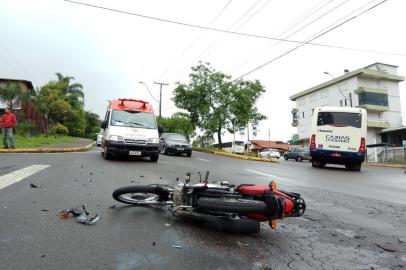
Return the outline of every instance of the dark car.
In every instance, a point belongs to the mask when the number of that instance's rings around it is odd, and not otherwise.
[[[170,153],[177,154],[185,154],[189,157],[191,157],[192,153],[192,147],[190,143],[186,137],[184,135],[175,133],[164,133],[161,135],[160,142],[160,149],[161,153],[165,154],[165,155]]]
[[[299,162],[300,162],[303,160],[311,160],[310,151],[309,153],[309,148],[292,148],[288,150],[290,151],[285,152],[284,157],[285,160],[293,159]]]

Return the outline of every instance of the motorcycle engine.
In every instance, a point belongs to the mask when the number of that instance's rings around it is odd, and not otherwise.
[[[175,207],[181,205],[182,205],[182,195],[183,185],[178,185],[174,188],[173,197],[173,204]]]

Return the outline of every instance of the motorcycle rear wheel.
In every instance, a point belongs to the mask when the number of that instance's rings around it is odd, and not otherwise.
[[[149,186],[129,186],[120,188],[115,190],[112,195],[114,199],[120,202],[128,204],[144,206],[142,205],[158,205],[163,204],[164,201],[168,200],[169,192],[164,187],[157,185],[153,185]]]
[[[219,198],[201,197],[197,202],[197,208],[201,210],[210,211],[215,211],[233,213],[238,213],[236,214],[245,213],[265,213],[267,207],[265,203],[261,201],[255,200],[242,199],[228,198]]]

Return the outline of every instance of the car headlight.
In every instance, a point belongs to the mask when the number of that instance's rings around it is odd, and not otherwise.
[[[148,143],[155,144],[159,144],[160,141],[159,138],[150,138],[149,140],[148,138]]]
[[[124,140],[122,136],[114,135],[110,135],[109,140],[114,141],[123,141]]]

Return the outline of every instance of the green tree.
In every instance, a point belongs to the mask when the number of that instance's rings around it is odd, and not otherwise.
[[[84,95],[83,88],[82,84],[78,83],[72,83],[70,82],[76,79],[72,76],[64,76],[60,73],[59,72],[55,73],[59,81],[63,87],[61,90],[62,90],[63,95],[67,97],[67,99],[71,102],[74,107],[78,107],[78,101],[82,106],[84,102]]]
[[[214,143],[214,141],[213,137],[206,134],[201,134],[203,135],[198,135],[194,141],[193,142],[193,147],[204,148],[212,147]]]
[[[171,117],[164,118],[166,117],[158,117],[157,120],[158,124],[162,126],[163,128],[163,132],[168,133],[177,133],[185,135],[189,140],[194,134],[195,128],[188,114],[183,112],[176,112],[178,113],[174,113]]]
[[[0,101],[6,103],[7,107],[12,107],[17,103],[28,100],[32,97],[33,93],[30,91],[23,91],[17,83],[5,83],[0,86]]]
[[[85,126],[84,133],[85,137],[90,138],[96,137],[95,136],[95,134],[99,132],[100,128],[100,124],[101,122],[99,117],[100,116],[96,114],[89,111],[86,111],[85,114]]]
[[[85,112],[83,106],[83,99],[84,95],[80,84],[72,84],[70,83],[73,77],[65,77],[58,73],[57,74],[58,80],[49,82],[37,90],[37,94],[35,100],[36,107],[47,117],[50,128],[51,127],[57,124],[61,124],[67,127],[70,135],[76,136],[80,136],[84,135],[85,123],[86,125]]]
[[[265,115],[258,113],[255,103],[265,90],[258,80],[253,82],[241,80],[235,82],[231,81],[231,77],[222,73],[217,71],[207,63],[205,64],[200,63],[196,66],[192,67],[192,71],[189,84],[178,84],[174,91],[174,101],[176,106],[188,112],[193,125],[202,129],[207,136],[210,137],[217,133],[218,144],[222,143],[221,136],[224,130],[228,130],[231,132],[244,129],[250,122],[254,129],[257,127],[259,121],[265,119]]]
[[[302,139],[301,141],[298,134],[293,134],[291,138],[288,142],[288,144],[293,145],[298,145],[302,144]]]

